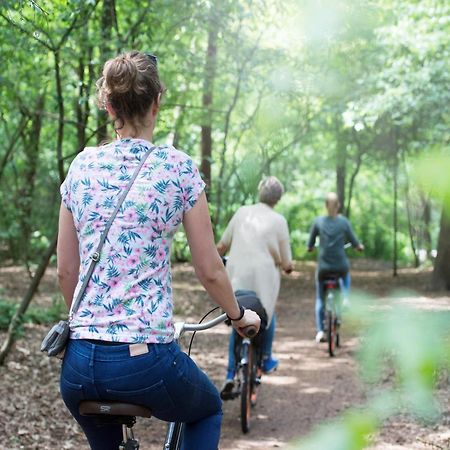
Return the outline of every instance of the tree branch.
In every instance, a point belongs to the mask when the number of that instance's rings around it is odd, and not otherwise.
[[[32,38],[49,50],[52,51],[54,50],[54,47],[41,39],[33,33],[30,32],[16,23],[1,12],[0,13],[0,17],[1,17],[24,34]]]
[[[14,149],[19,137],[27,125],[30,117],[22,114],[22,118],[16,130],[13,135],[9,141],[6,151],[0,163],[0,181],[2,177],[10,156]]]

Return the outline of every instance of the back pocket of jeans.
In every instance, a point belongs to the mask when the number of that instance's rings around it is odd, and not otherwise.
[[[110,397],[110,400],[119,400],[123,402],[145,406],[156,412],[161,412],[169,410],[175,406],[165,385],[164,380],[160,380],[160,381],[148,387],[135,390],[122,390],[106,389],[106,391]]]
[[[61,377],[60,384],[60,391],[63,399],[67,406],[71,407],[75,407],[80,401],[84,399],[84,390],[82,385],[73,383],[67,380],[63,377]]]

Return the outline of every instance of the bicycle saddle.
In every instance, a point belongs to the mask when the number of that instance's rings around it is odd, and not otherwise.
[[[143,406],[139,405],[119,402],[105,401],[92,401],[86,400],[79,403],[79,413],[84,416],[96,415],[97,416],[124,416],[143,417],[150,418],[152,414],[151,410]]]
[[[334,272],[326,272],[322,274],[321,273],[321,277],[322,281],[337,281],[344,276],[340,273]]]

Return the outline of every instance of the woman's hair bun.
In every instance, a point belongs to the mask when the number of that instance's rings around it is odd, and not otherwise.
[[[108,105],[113,110],[115,129],[120,129],[127,122],[132,123],[136,128],[141,125],[152,104],[159,101],[164,88],[159,76],[156,63],[148,54],[132,51],[118,56],[106,62],[103,69],[103,76],[97,81],[99,107],[104,108]]]
[[[138,68],[136,63],[127,53],[118,57],[114,60],[109,62],[105,65],[104,72],[105,81],[109,91],[110,95],[114,96],[116,94],[123,94],[135,89],[134,88],[138,73]]]

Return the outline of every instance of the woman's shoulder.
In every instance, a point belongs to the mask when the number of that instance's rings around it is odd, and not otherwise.
[[[98,153],[99,147],[85,147],[82,151],[78,152],[75,157],[72,161],[70,165],[70,169],[74,170],[74,168],[84,164],[92,161],[94,157],[95,158],[98,157]]]
[[[287,219],[280,213],[276,211],[273,211],[275,220],[281,225],[285,226],[286,225],[287,227]]]
[[[282,223],[286,222],[286,220],[284,216],[283,215],[272,208],[262,204],[263,203],[260,203],[256,205],[262,205],[264,206],[262,209],[267,215],[271,217],[272,220]]]
[[[176,162],[181,164],[185,163],[190,164],[194,163],[192,157],[185,152],[174,147],[174,146],[167,144],[165,144],[158,147],[158,151],[161,152],[166,153],[168,157],[169,158],[174,162]]]

